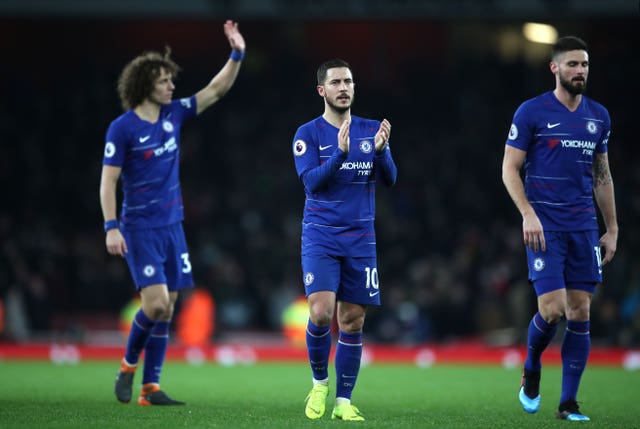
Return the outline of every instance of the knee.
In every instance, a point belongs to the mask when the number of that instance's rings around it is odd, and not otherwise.
[[[570,290],[568,294],[567,307],[566,311],[568,320],[581,321],[586,321],[590,320],[590,308],[592,296],[589,292],[581,290]]]
[[[339,321],[339,327],[343,332],[352,333],[361,332],[363,328],[365,316],[364,312],[348,312],[340,316]]]
[[[325,303],[319,302],[310,306],[310,319],[313,324],[317,326],[327,326],[331,324],[333,317],[333,306],[330,306]]]
[[[567,319],[577,321],[586,321],[590,320],[590,309],[588,305],[579,305],[577,306],[569,306],[567,309]]]
[[[173,312],[173,306],[168,302],[163,302],[163,300],[155,300],[151,302],[143,304],[143,310],[147,316],[151,319],[155,321],[161,320],[162,321],[167,321],[171,319]]]
[[[354,333],[361,332],[363,329],[364,321],[364,317],[360,318],[362,319],[356,319],[343,322],[339,324],[340,326],[339,327],[341,331],[349,333]]]
[[[165,309],[165,310],[161,318],[164,321],[170,321],[172,318],[174,311],[174,306],[171,302]]]
[[[565,311],[563,305],[558,304],[556,305],[551,305],[545,306],[540,308],[540,314],[544,320],[548,323],[553,324],[560,322],[562,318],[565,314]]]

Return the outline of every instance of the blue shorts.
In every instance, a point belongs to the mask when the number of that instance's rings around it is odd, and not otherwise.
[[[320,291],[331,291],[335,293],[338,300],[346,302],[370,306],[380,306],[380,293],[376,257],[362,257],[358,258],[348,257],[338,257],[326,255],[302,255],[303,282],[305,286],[305,292],[307,297],[312,293]]]
[[[578,289],[586,290],[584,285],[593,285],[592,293],[595,289],[595,285],[602,282],[602,263],[598,231],[591,231],[565,232],[545,231],[546,251],[533,252],[530,248],[526,248],[529,273],[529,280],[535,285],[537,281],[545,279],[542,283],[547,284],[542,291],[536,289],[537,293],[546,292],[557,289],[565,288],[572,289],[574,284]]]
[[[135,284],[138,290],[150,285],[161,284],[167,285],[169,291],[174,291],[193,286],[192,270],[182,224],[178,223],[164,227],[129,230],[123,228],[122,233],[126,241],[128,251],[126,255],[126,259]]]

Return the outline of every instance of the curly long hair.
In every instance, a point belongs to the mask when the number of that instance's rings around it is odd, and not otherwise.
[[[165,49],[164,54],[154,51],[145,52],[130,61],[123,69],[118,80],[117,87],[122,106],[124,110],[133,109],[139,105],[152,93],[156,79],[160,76],[162,69],[169,73],[175,78],[181,69],[171,58],[171,50],[168,45]]]

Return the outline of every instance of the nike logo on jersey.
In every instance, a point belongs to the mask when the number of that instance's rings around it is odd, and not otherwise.
[[[550,129],[554,128],[560,125],[562,123],[555,123],[553,124],[547,123],[547,128]]]
[[[150,137],[150,135],[146,135],[148,136],[142,137],[139,138],[139,142],[142,143],[146,142]]]
[[[369,296],[372,297],[377,296],[375,295],[379,294],[379,291],[375,291],[377,292],[369,292]]]
[[[325,146],[319,146],[319,150],[322,151],[323,151],[331,147],[332,147],[332,145],[329,145]]]

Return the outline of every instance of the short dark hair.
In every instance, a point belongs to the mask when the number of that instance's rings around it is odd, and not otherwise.
[[[328,69],[335,68],[347,68],[352,72],[350,64],[343,60],[339,59],[333,59],[323,63],[318,67],[317,74],[317,81],[318,85],[323,85],[326,79]]]
[[[176,78],[180,68],[171,58],[171,48],[166,45],[164,55],[154,51],[145,52],[132,60],[124,67],[119,77],[117,87],[122,106],[126,110],[133,109],[139,105],[152,93],[155,81],[160,75],[162,69],[171,74],[173,78]]]
[[[588,52],[588,48],[585,41],[575,36],[566,36],[558,39],[556,43],[552,46],[552,60],[555,60],[558,55],[569,51],[576,50],[583,50]]]

